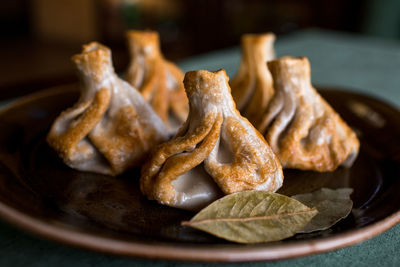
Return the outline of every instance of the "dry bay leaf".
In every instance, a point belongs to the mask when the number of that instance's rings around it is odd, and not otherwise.
[[[353,203],[349,196],[353,192],[353,188],[340,188],[335,190],[326,188],[321,189],[311,193],[295,195],[291,197],[296,199],[305,205],[316,208],[318,210],[318,214],[302,229],[297,233],[308,233],[316,231],[328,229],[342,219],[348,216],[352,209]]]
[[[201,211],[188,222],[182,222],[182,225],[190,226],[209,233],[224,239],[240,243],[254,243],[276,241],[284,239],[294,235],[301,229],[317,214],[317,210],[310,208],[298,201],[289,197],[275,193],[270,193],[263,191],[245,191],[228,195],[212,203]]]

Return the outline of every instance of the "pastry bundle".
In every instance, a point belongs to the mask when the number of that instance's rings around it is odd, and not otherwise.
[[[249,34],[243,35],[241,39],[242,53],[242,60],[237,75],[231,80],[232,95],[236,103],[239,110],[244,116],[248,118],[253,125],[257,124],[261,118],[262,114],[259,110],[265,110],[274,93],[272,77],[265,63],[275,58],[274,48],[273,44],[275,40],[275,35],[271,33],[266,34]]]
[[[55,150],[68,166],[78,170],[95,172],[104,174],[117,175],[129,168],[140,165],[149,151],[159,143],[168,139],[166,126],[137,90],[132,87],[125,81],[118,77],[113,68],[111,58],[111,51],[106,47],[98,43],[94,42],[83,47],[82,53],[74,56],[73,60],[78,70],[82,82],[80,98],[77,103],[60,114],[53,124],[47,136],[47,142]]]
[[[283,183],[282,167],[319,171],[332,171],[341,165],[350,166],[356,157],[359,149],[359,142],[355,134],[312,86],[310,80],[310,65],[307,59],[287,57],[274,59],[274,34],[246,35],[242,37],[242,60],[238,74],[230,82],[224,70],[213,72],[203,70],[187,72],[184,76],[177,66],[165,60],[161,53],[158,34],[154,32],[128,31],[127,36],[132,60],[124,77],[127,82],[118,77],[112,66],[110,49],[97,43],[91,43],[83,47],[82,53],[72,57],[82,78],[81,97],[75,105],[60,114],[53,124],[47,137],[48,142],[70,168],[112,175],[119,175],[129,168],[142,166],[140,188],[144,195],[163,204],[184,209],[199,209],[223,195],[246,190],[260,190],[275,192]],[[176,134],[168,140],[170,133]]]
[[[213,201],[219,196],[215,194],[213,183],[217,184],[224,194],[229,194],[246,190],[262,190],[275,192],[282,184],[283,180],[282,168],[277,158],[261,135],[237,110],[231,95],[227,76],[224,70],[212,72],[202,70],[189,72],[185,76],[184,83],[189,102],[190,109],[188,118],[175,137],[157,148],[151,158],[143,168],[140,184],[142,192],[149,198],[170,206],[192,209],[205,206]]]
[[[150,31],[136,31],[132,30],[127,32],[127,37],[129,50],[131,57],[131,62],[125,74],[125,79],[135,88],[140,91],[144,99],[149,102],[154,110],[169,128],[172,132],[176,132],[177,128],[186,120],[188,113],[188,106],[187,99],[183,85],[183,73],[176,65],[164,59],[160,49],[160,45],[158,33]]]
[[[322,172],[335,170],[339,165],[351,166],[358,153],[359,143],[355,133],[351,129],[318,93],[311,84],[311,74],[309,60],[303,57],[298,58],[284,57],[266,62],[264,57],[258,55],[267,55],[272,59],[274,54],[273,49],[273,35],[269,34],[255,35],[245,35],[242,39],[242,62],[240,70],[233,80],[232,89],[241,93],[237,93],[237,103],[243,103],[244,114],[265,137],[267,141],[277,155],[283,167],[318,171]],[[258,111],[249,113],[245,111],[254,109]],[[256,101],[260,101],[258,105],[254,106]]]

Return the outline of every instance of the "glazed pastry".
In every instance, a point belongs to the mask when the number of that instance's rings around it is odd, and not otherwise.
[[[254,124],[259,123],[260,117],[262,115],[261,111],[265,110],[274,92],[273,87],[273,83],[271,75],[265,63],[275,58],[274,47],[275,35],[271,33],[264,34],[246,34],[241,37],[242,59],[238,74],[231,80],[232,95],[241,114]]]
[[[203,207],[219,197],[220,192],[216,184],[225,195],[245,190],[262,190],[274,192],[282,185],[283,177],[281,166],[277,158],[262,136],[237,110],[231,95],[227,77],[224,70],[213,72],[202,70],[185,73],[184,85],[189,99],[190,112],[187,120],[174,138],[168,142],[161,144],[143,168],[140,183],[142,192],[150,199],[154,199],[163,204],[186,209],[197,209]]]
[[[83,83],[80,99],[74,106],[62,112],[53,124],[47,138],[49,145],[53,147],[66,164],[72,168],[83,171],[88,171],[105,174],[116,175],[121,173],[130,167],[138,166],[151,148],[167,138],[167,130],[162,121],[143,98],[139,92],[117,76],[112,66],[110,49],[94,42],[83,47],[83,53],[73,56],[73,61],[76,65]]]
[[[256,127],[259,131],[265,135],[267,141],[278,156],[283,167],[305,170],[313,170],[322,172],[335,170],[340,165],[351,166],[357,156],[359,148],[359,142],[354,132],[316,91],[311,85],[310,66],[308,59],[304,57],[298,58],[285,57],[268,62],[268,67],[273,77],[275,93],[261,121]]]
[[[186,119],[188,114],[188,103],[183,84],[183,74],[177,66],[163,58],[160,48],[159,36],[156,32],[146,31],[128,31],[127,34],[128,43],[131,56],[131,61],[128,69],[125,75],[127,81],[141,92],[143,96],[152,106],[155,111],[170,128],[174,133]]]

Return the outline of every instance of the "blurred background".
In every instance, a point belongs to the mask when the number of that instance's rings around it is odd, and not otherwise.
[[[400,39],[400,0],[357,0],[351,1],[343,0],[199,0],[43,0],[2,0],[0,7],[1,46],[0,53],[0,100],[25,94],[40,89],[77,80],[70,58],[74,54],[79,53],[82,44],[96,40],[112,47],[115,69],[120,72],[127,66],[128,57],[123,33],[128,29],[149,29],[159,31],[161,38],[163,52],[166,58],[174,61],[210,51],[238,45],[241,34],[272,31],[280,37],[306,28],[320,28],[394,39]]]

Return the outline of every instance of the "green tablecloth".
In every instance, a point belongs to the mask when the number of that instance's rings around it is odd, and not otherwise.
[[[312,80],[315,85],[341,87],[376,96],[400,108],[400,42],[382,41],[359,36],[316,30],[308,30],[284,37],[276,42],[277,56],[289,55],[296,56],[306,56],[310,59],[312,70]],[[186,263],[125,258],[97,253],[69,247],[41,239],[19,230],[4,222],[0,222],[0,266],[97,266],[115,267],[120,266],[210,266],[214,264]],[[377,266],[400,266],[400,224],[378,236],[360,244],[326,253],[290,260],[271,262],[245,263],[234,266]],[[228,50],[220,51],[182,61],[180,65],[185,71],[199,69],[206,69],[213,70],[225,68],[230,76],[236,72],[240,58],[240,52],[238,48],[233,48]]]

